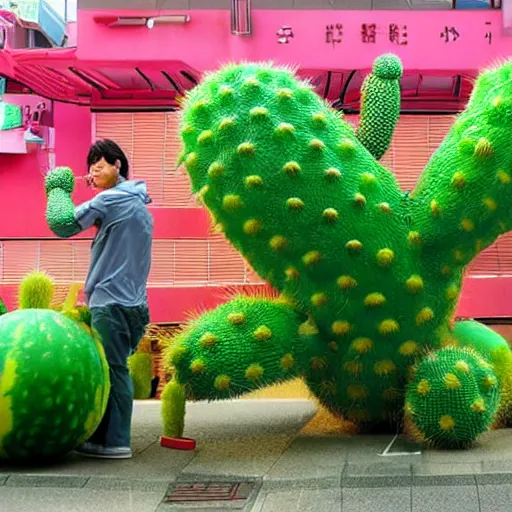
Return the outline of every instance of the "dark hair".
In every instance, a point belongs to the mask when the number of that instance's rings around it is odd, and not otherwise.
[[[119,171],[120,175],[126,179],[128,178],[129,166],[128,160],[125,154],[118,144],[108,138],[96,141],[90,148],[87,158],[87,165],[88,169],[103,158],[111,165],[115,165],[117,159],[120,163],[120,167]]]

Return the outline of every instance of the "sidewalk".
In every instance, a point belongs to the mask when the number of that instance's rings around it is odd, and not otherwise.
[[[174,451],[160,447],[160,403],[153,401],[135,403],[133,438],[134,458],[126,461],[91,460],[71,453],[62,463],[49,467],[15,467],[0,465],[0,512],[90,512],[94,509],[103,512],[153,512],[231,510],[262,512],[310,511],[329,512],[433,512],[441,509],[451,512],[510,512],[512,508],[512,430],[494,431],[482,437],[479,445],[470,450],[454,452],[427,451],[393,436],[349,436],[327,435],[316,427],[304,428],[315,415],[315,404],[306,400],[242,400],[212,403],[192,403],[188,405],[185,435],[197,440],[197,449],[193,452]],[[184,495],[191,499],[193,493],[197,501],[183,501]]]

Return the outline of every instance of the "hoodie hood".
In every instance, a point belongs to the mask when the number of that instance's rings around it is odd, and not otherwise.
[[[150,204],[152,201],[147,192],[147,184],[143,181],[127,180],[123,180],[112,189],[109,189],[112,191],[113,195],[117,195],[116,192],[121,192],[126,193],[137,196],[146,204]]]

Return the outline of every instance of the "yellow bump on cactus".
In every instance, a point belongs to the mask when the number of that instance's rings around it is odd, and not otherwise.
[[[321,384],[322,392],[325,393],[329,394],[334,395],[336,391],[336,383],[333,381],[322,381]]]
[[[275,130],[275,134],[278,135],[289,135],[294,133],[295,129],[293,125],[292,124],[283,122],[279,124]]]
[[[239,154],[244,155],[250,155],[254,154],[255,150],[255,146],[253,143],[249,142],[243,142],[238,146],[237,151]]]
[[[464,253],[460,250],[458,249],[454,251],[454,259],[458,262],[462,262],[464,259]]]
[[[331,327],[333,333],[339,336],[343,336],[347,334],[351,329],[351,326],[349,322],[345,321],[338,320],[338,321],[333,322]]]
[[[381,335],[388,335],[393,334],[399,331],[400,329],[399,325],[397,321],[393,319],[386,319],[381,322],[380,322],[378,326],[378,330]]]
[[[360,361],[354,360],[350,361],[347,361],[344,365],[343,367],[346,372],[354,376],[358,376],[363,370],[363,365]]]
[[[203,372],[204,371],[206,366],[203,360],[199,359],[195,359],[190,365],[190,369],[194,374],[198,374]]]
[[[464,361],[462,359],[455,364],[455,369],[460,372],[468,374],[470,371],[469,365]]]
[[[283,167],[283,171],[287,174],[291,176],[293,175],[297,175],[301,170],[301,168],[299,164],[295,161],[291,161],[286,163]]]
[[[220,131],[224,131],[227,129],[231,128],[235,125],[235,121],[234,119],[230,117],[225,117],[227,118],[223,118],[219,124],[219,129]]]
[[[451,183],[454,187],[458,189],[460,189],[465,185],[466,181],[466,180],[463,173],[459,171],[458,171],[453,175]]]
[[[364,195],[360,193],[356,193],[354,196],[354,203],[358,206],[362,206],[366,205],[366,199]]]
[[[474,412],[484,412],[486,409],[484,399],[481,397],[479,397],[472,403],[471,408]]]
[[[294,367],[295,363],[295,360],[292,354],[289,353],[284,355],[281,359],[281,366],[284,370],[288,370]]]
[[[444,384],[447,389],[457,389],[461,387],[461,383],[457,377],[454,373],[446,373],[443,380]]]
[[[438,202],[434,199],[430,202],[430,208],[433,215],[437,217],[440,213],[440,207]]]
[[[255,330],[253,334],[254,338],[258,340],[259,341],[265,341],[269,340],[272,336],[272,332],[270,328],[269,327],[265,325],[261,325]]]
[[[361,182],[363,186],[372,186],[377,183],[376,182],[377,180],[374,174],[369,172],[365,172],[361,174]]]
[[[502,169],[501,169],[497,171],[497,177],[501,184],[507,184],[511,183],[512,179],[509,173]]]
[[[228,314],[227,319],[228,317],[228,322],[232,324],[233,325],[241,325],[245,323],[246,319],[246,315],[242,312],[233,312]]]
[[[364,302],[365,306],[370,307],[376,307],[385,304],[386,300],[386,299],[383,294],[376,292],[374,292],[369,294],[365,297]]]
[[[192,152],[187,156],[185,160],[185,164],[188,170],[192,170],[196,166],[198,162],[198,158],[196,153]]]
[[[175,345],[170,351],[169,358],[172,363],[173,364],[177,364],[180,360],[181,358],[187,351],[186,347],[182,345]]]
[[[459,290],[458,286],[454,285],[450,285],[447,289],[445,294],[446,298],[446,299],[451,301],[456,299],[457,298],[459,294]]]
[[[292,267],[288,267],[285,271],[285,275],[289,280],[296,279],[301,276],[299,272],[296,268]]]
[[[186,124],[183,128],[183,133],[188,134],[192,133],[194,132],[194,128],[189,124]]]
[[[396,365],[390,360],[380,360],[382,361],[377,361],[374,366],[374,370],[377,376],[384,376],[389,375],[394,372],[396,371]]]
[[[198,193],[198,198],[201,200],[203,200],[205,195],[206,195],[210,188],[209,185],[204,185],[200,190]]]
[[[420,245],[422,240],[421,239],[420,233],[417,231],[410,231],[408,234],[408,241],[410,245],[416,246]]]
[[[201,346],[206,348],[211,347],[217,343],[218,339],[216,335],[210,332],[206,332],[208,333],[203,334],[200,339],[199,342]]]
[[[491,197],[486,197],[483,199],[483,203],[487,208],[487,209],[491,211],[495,211],[497,208],[497,204],[495,200]]]
[[[325,147],[325,146],[324,142],[318,139],[312,139],[309,144],[312,149],[319,151],[319,150],[323,150]]]
[[[490,388],[496,386],[497,382],[496,376],[488,375],[484,378],[483,385],[486,387]]]
[[[255,107],[251,109],[249,113],[251,117],[255,118],[268,116],[269,112],[267,108],[263,107],[259,106],[261,107]]]
[[[309,252],[305,254],[302,258],[303,263],[307,266],[317,263],[321,260],[321,255],[319,251],[309,251]]]
[[[219,95],[220,95],[224,97],[228,97],[234,94],[234,90],[231,86],[223,85],[219,88]]]
[[[203,144],[209,142],[213,139],[213,135],[214,135],[212,130],[203,130],[199,135],[197,139],[198,144]]]
[[[415,342],[416,341],[408,340],[401,345],[399,349],[400,354],[401,354],[408,357],[411,356],[417,352],[419,347],[417,343]]]
[[[424,396],[430,392],[431,386],[427,379],[423,379],[418,383],[417,388],[417,393],[420,395]]]
[[[455,422],[452,416],[448,415],[442,415],[439,421],[439,423],[441,430],[446,431],[452,430],[455,426]]]
[[[323,127],[327,125],[327,119],[324,113],[316,113],[312,115],[312,119],[313,123],[319,126]]]
[[[347,393],[349,397],[356,400],[364,398],[368,395],[368,391],[367,387],[361,384],[350,384],[347,389]]]
[[[328,301],[327,295],[324,293],[320,292],[312,295],[310,300],[313,305],[313,306],[318,307],[324,306]]]
[[[384,248],[384,249],[379,250],[376,257],[377,259],[377,263],[382,267],[389,267],[393,261],[395,256],[394,251],[388,248]]]
[[[474,230],[474,222],[470,219],[466,218],[461,221],[461,226],[465,231],[470,232]]]
[[[224,170],[224,166],[219,162],[213,162],[210,166],[208,170],[208,175],[213,178],[217,178],[221,176],[223,174]]]
[[[304,203],[301,199],[296,197],[292,197],[292,198],[287,199],[286,203],[289,208],[291,209],[300,210],[304,208]]]
[[[232,194],[228,194],[223,197],[223,205],[224,209],[229,210],[235,210],[241,207],[243,203],[239,195]]]
[[[352,276],[348,275],[341,275],[337,280],[337,285],[342,289],[348,289],[353,288],[357,286],[357,282]]]
[[[248,188],[253,188],[260,187],[263,183],[263,181],[261,177],[257,175],[250,175],[245,178],[245,183]]]
[[[382,202],[378,204],[378,207],[382,212],[387,213],[392,213],[392,210],[388,202]]]
[[[406,286],[408,290],[411,294],[417,294],[423,289],[424,285],[423,279],[418,275],[412,275],[407,279],[406,284]]]
[[[252,77],[251,78],[247,78],[242,85],[242,87],[251,88],[259,88],[261,84],[260,83],[259,81]]]
[[[483,241],[484,240],[478,239],[475,243],[475,248],[477,252],[478,252],[482,251],[485,245]]]
[[[323,211],[322,215],[324,219],[328,222],[333,222],[337,220],[339,216],[338,212],[333,208],[327,208]]]
[[[441,274],[445,276],[449,276],[451,273],[451,267],[447,265],[443,265],[442,269],[441,270]]]
[[[422,325],[426,323],[431,321],[434,317],[434,313],[432,309],[428,307],[425,307],[420,310],[416,317],[416,324],[418,325]]]
[[[338,144],[338,148],[341,156],[346,157],[352,156],[355,152],[355,145],[350,139],[346,139],[344,140]]]
[[[362,250],[363,244],[358,240],[351,240],[347,242],[345,246],[347,250],[353,254],[357,254],[358,253]]]
[[[298,334],[302,336],[306,336],[317,335],[319,332],[318,328],[314,322],[313,323],[312,319],[308,318],[309,319],[299,325]]]
[[[487,157],[493,154],[493,147],[491,142],[487,139],[482,137],[478,141],[474,149],[474,155],[478,157]]]
[[[338,352],[339,351],[339,347],[337,343],[335,341],[331,341],[328,344],[328,348],[332,351],[334,352]]]
[[[255,219],[249,219],[244,223],[243,228],[244,232],[249,235],[254,235],[261,231],[261,223],[259,220]]]
[[[250,366],[246,369],[245,375],[246,379],[253,381],[255,381],[259,379],[262,375],[264,371],[262,367],[258,364],[254,364]]]
[[[286,238],[280,235],[276,235],[271,238],[269,242],[269,246],[275,251],[279,251],[283,249],[287,246],[287,242],[288,243]]]
[[[368,338],[364,337],[358,337],[360,338],[356,338],[352,343],[351,346],[354,350],[360,354],[363,354],[368,352],[373,348],[374,344],[372,340]]]
[[[317,370],[322,369],[327,367],[327,362],[324,358],[316,356],[315,356],[311,358],[311,365],[312,369]]]
[[[201,100],[196,102],[195,102],[193,106],[192,107],[193,110],[197,111],[201,111],[205,110],[208,106],[208,102],[203,100]]]
[[[333,180],[341,178],[341,173],[338,169],[331,167],[332,168],[328,168],[325,172],[325,174],[329,179]]]
[[[277,91],[277,97],[281,99],[291,99],[293,96],[293,92],[291,89],[287,88],[283,88]]]
[[[231,383],[231,379],[229,376],[225,375],[220,375],[215,378],[214,385],[215,389],[219,391],[225,391],[229,389]]]

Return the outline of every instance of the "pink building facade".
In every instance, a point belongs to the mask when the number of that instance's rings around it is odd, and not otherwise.
[[[5,101],[35,108],[43,101],[46,107],[40,124],[43,144],[27,144],[22,134],[27,127],[0,133],[0,293],[12,307],[16,299],[16,287],[24,273],[35,267],[49,271],[64,290],[70,282],[83,281],[87,268],[91,231],[67,241],[56,240],[45,225],[43,173],[55,164],[71,166],[78,178],[86,173],[85,158],[90,143],[98,137],[108,136],[120,142],[130,158],[135,177],[147,180],[155,200],[152,210],[155,220],[155,247],[149,292],[152,322],[183,322],[188,311],[218,304],[232,287],[251,289],[264,286],[230,246],[210,230],[208,214],[189,197],[186,175],[175,166],[180,147],[178,132],[178,98],[199,81],[202,73],[229,61],[268,60],[297,67],[301,75],[311,77],[318,93],[350,114],[357,114],[360,84],[376,56],[389,51],[401,56],[406,71],[402,84],[404,114],[384,163],[395,169],[404,188],[409,188],[467,100],[471,90],[471,81],[481,69],[512,56],[508,0],[499,8],[453,9],[452,2],[390,3],[385,9],[371,9],[371,0],[352,1],[324,3],[329,9],[311,7],[306,0],[277,2],[253,1],[205,1],[129,2],[130,8],[116,8],[114,1],[85,0],[78,5],[77,24],[69,24],[66,46],[47,48],[11,48],[8,43],[0,53],[0,74],[8,78]],[[458,312],[459,316],[486,317],[512,317],[512,237],[507,236],[478,259],[468,272]],[[81,202],[92,195],[79,178],[75,198]]]

